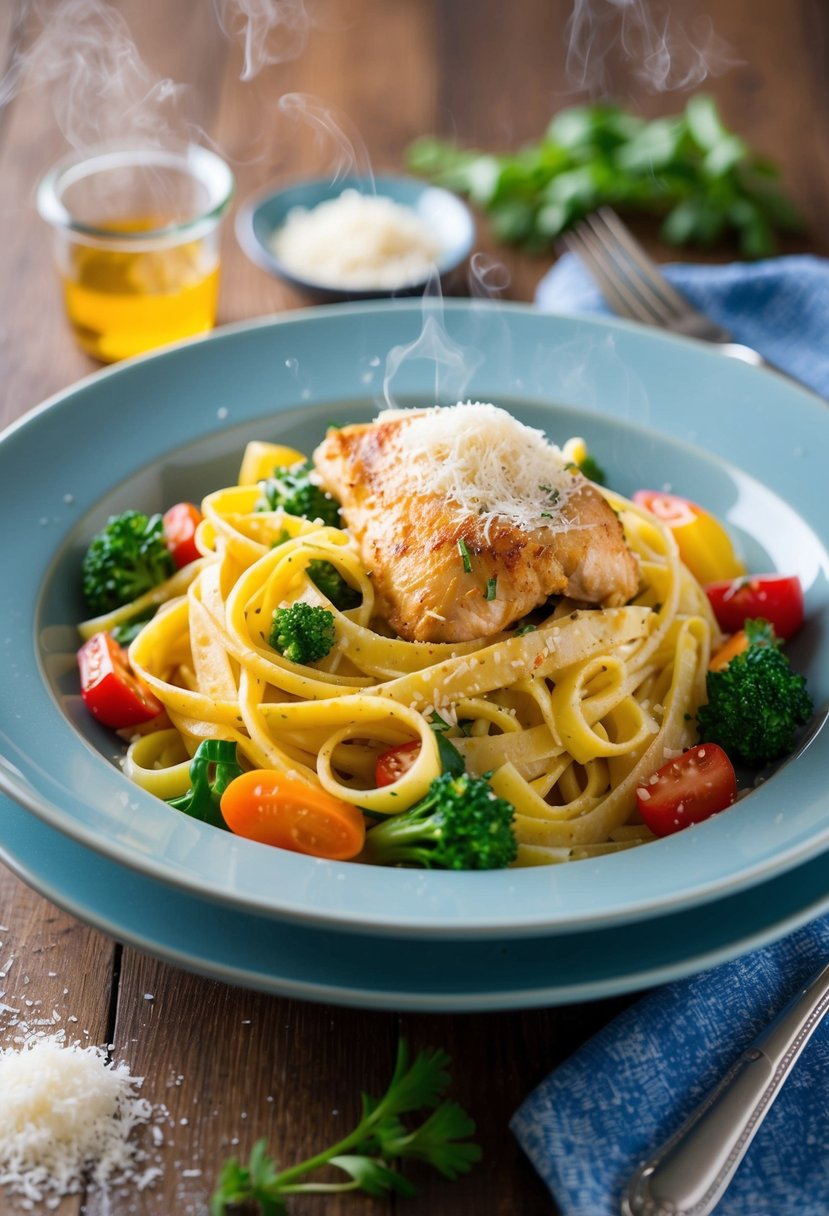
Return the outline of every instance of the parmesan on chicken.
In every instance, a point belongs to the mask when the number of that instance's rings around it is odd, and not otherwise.
[[[625,540],[620,522],[601,494],[540,432],[524,425],[494,405],[469,403],[417,411],[386,411],[373,422],[331,430],[314,454],[314,465],[324,488],[340,501],[344,520],[374,581],[380,611],[399,635],[410,640],[455,642],[496,634],[553,596],[562,595],[584,603],[611,607],[625,604],[639,589],[638,565]]]

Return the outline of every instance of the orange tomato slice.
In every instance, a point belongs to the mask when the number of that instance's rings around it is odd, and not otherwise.
[[[220,806],[222,815],[230,830],[236,834],[272,846],[330,860],[349,860],[362,850],[365,837],[365,820],[359,808],[336,798],[324,791],[280,770],[272,769],[255,769],[242,774],[229,783],[222,796]]]

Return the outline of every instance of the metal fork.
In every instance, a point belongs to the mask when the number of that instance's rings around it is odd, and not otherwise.
[[[823,966],[741,1054],[726,1074],[673,1136],[636,1170],[621,1201],[621,1216],[710,1216],[729,1185],[762,1122],[808,1042],[829,1011],[829,966]]]
[[[692,306],[688,300],[672,286],[612,209],[600,208],[561,236],[561,243],[580,258],[599,286],[609,306],[619,315],[648,325],[661,327],[682,335],[716,344],[723,354],[788,375],[766,360],[755,350],[735,341],[731,333]]]

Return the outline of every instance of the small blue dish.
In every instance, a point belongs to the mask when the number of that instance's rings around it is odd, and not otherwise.
[[[460,267],[471,251],[475,240],[475,222],[470,210],[460,198],[449,191],[411,178],[396,176],[379,176],[373,179],[358,177],[308,180],[258,195],[241,207],[236,217],[236,234],[242,249],[253,262],[319,303],[421,295],[427,287],[428,276],[395,289],[386,287],[354,288],[303,278],[287,267],[272,248],[273,238],[292,210],[298,208],[312,209],[322,203],[336,198],[346,190],[375,195],[412,209],[436,235],[441,250],[434,266],[442,284]]]

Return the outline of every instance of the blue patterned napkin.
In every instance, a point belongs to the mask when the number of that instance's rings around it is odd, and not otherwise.
[[[510,1127],[555,1198],[562,1216],[619,1216],[621,1196],[634,1169],[677,1128],[767,1022],[829,958],[829,917],[810,924],[783,940],[697,976],[656,989],[623,1012],[543,1081],[515,1113]],[[716,1212],[718,1216],[826,1216],[829,1211],[829,1021],[813,1037],[768,1114]]]
[[[515,1113],[510,1127],[554,1197],[562,1216],[618,1216],[626,1182],[640,1162],[678,1127],[762,1027],[829,957],[829,916],[808,925],[787,938],[697,976],[659,988],[632,1005],[544,1080]],[[668,265],[665,275],[699,307],[749,345],[820,393],[829,397],[829,262],[808,255],[724,266]],[[766,1119],[717,1210],[717,1216],[829,1216],[829,1022],[813,1038]],[[539,284],[536,301],[543,309],[571,313],[609,311],[578,258],[566,254]]]
[[[735,340],[758,350],[765,358],[823,396],[829,397],[829,260],[806,254],[750,263],[719,265],[668,264],[662,267],[666,277],[699,309],[734,333]],[[545,310],[570,313],[610,311],[578,257],[568,254],[561,258],[537,286],[536,303]]]

